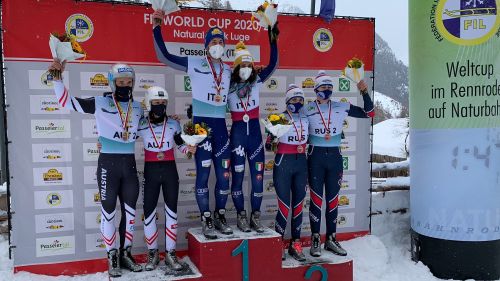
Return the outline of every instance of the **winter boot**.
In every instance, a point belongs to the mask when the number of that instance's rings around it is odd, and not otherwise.
[[[233,234],[233,232],[231,228],[227,223],[225,217],[225,209],[218,209],[220,210],[214,212],[214,221],[215,229],[222,233],[222,234],[229,235]]]

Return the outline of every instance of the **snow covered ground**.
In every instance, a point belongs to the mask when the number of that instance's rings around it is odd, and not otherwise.
[[[375,91],[374,96],[374,101],[377,106],[383,109],[391,115],[391,118],[396,118],[400,117],[403,107],[403,105],[399,102],[387,96],[382,93]]]
[[[373,130],[373,153],[377,154],[397,157],[406,158],[405,145],[406,138],[408,133],[408,118],[399,118],[395,119],[389,119],[374,125]]]
[[[395,210],[409,208],[409,195],[407,191],[396,191],[383,194],[374,194],[373,207],[374,212],[379,211],[383,214],[373,216],[373,234],[342,243],[354,260],[354,276],[356,281],[435,281],[440,280],[432,276],[427,267],[420,263],[415,263],[410,259],[409,214],[387,212],[387,210]],[[108,280],[107,274],[103,273],[73,277],[50,277],[24,273],[12,274],[12,262],[8,258],[8,244],[5,239],[0,237],[0,281],[70,281]],[[134,280],[126,276],[118,279],[124,281]]]

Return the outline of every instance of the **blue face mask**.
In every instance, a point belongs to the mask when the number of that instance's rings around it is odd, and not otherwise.
[[[287,108],[290,112],[294,113],[298,113],[303,106],[303,103],[298,102],[296,103],[289,103],[287,104]]]
[[[320,96],[320,98],[325,100],[330,98],[333,93],[333,91],[331,90],[323,90],[325,91],[320,91],[316,93],[319,98]]]

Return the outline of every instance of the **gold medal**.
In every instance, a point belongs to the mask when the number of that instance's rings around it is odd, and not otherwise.
[[[221,103],[221,96],[220,95],[216,95],[215,98],[215,102],[219,103],[220,101]]]
[[[124,141],[128,141],[129,136],[129,132],[126,131],[122,133],[122,138]]]
[[[297,152],[299,153],[303,153],[304,151],[304,149],[302,145],[298,145],[300,146],[297,146]]]
[[[159,160],[163,160],[165,158],[165,154],[162,152],[158,152],[157,155],[157,159]]]

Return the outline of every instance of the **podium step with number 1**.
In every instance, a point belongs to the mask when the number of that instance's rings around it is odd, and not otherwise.
[[[353,280],[352,260],[348,257],[339,257],[325,251],[321,257],[315,258],[308,255],[309,249],[304,249],[307,260],[303,262],[297,262],[287,255],[287,259],[282,261],[283,242],[280,235],[272,230],[268,229],[263,233],[250,232],[246,233],[235,230],[234,235],[225,235],[219,234],[219,238],[214,240],[208,240],[204,237],[200,228],[193,228],[188,230],[188,241],[189,247],[188,254],[191,260],[202,274],[202,280],[284,280],[288,281],[303,280],[328,280],[349,281]]]

